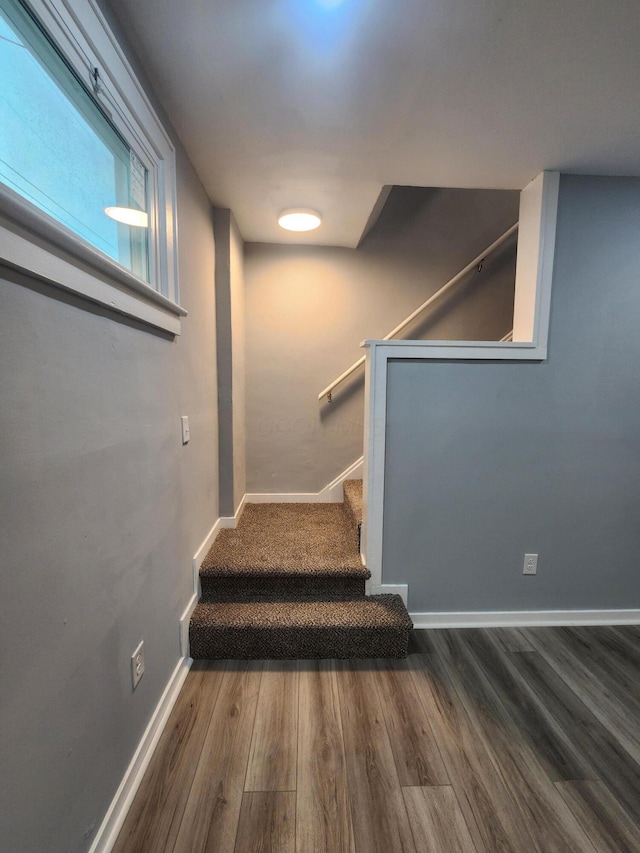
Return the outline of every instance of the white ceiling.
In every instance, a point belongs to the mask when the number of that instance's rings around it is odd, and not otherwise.
[[[246,241],[301,242],[355,247],[383,184],[478,188],[521,188],[543,168],[597,174],[640,174],[640,2],[634,0],[213,0],[109,0],[139,54],[213,202],[232,209]],[[323,213],[323,226],[312,234],[289,237],[275,224],[279,210],[296,206],[315,208]]]

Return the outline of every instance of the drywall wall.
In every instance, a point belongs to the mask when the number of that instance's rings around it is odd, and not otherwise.
[[[244,323],[244,243],[230,210],[215,208],[213,213],[216,248],[216,303],[218,371],[219,453],[220,498],[220,512],[222,516],[234,516],[242,500],[246,487],[245,436],[245,346]]]
[[[323,247],[247,244],[245,255],[246,309],[247,492],[317,492],[363,454],[363,371],[336,391],[332,404],[317,403],[320,391],[364,353],[359,346],[362,339],[383,337],[518,219],[519,193],[504,191],[469,191],[394,187],[380,216],[357,250]],[[409,329],[407,336],[434,339],[498,339],[511,329],[515,267],[515,239],[487,262],[481,274],[471,274],[468,280],[429,315],[428,321]]]
[[[230,281],[233,367],[233,457],[234,473],[233,508],[235,513],[238,509],[246,491],[246,430],[245,349],[244,258],[244,242],[232,214],[231,217],[230,240]]]
[[[640,608],[638,557],[640,546],[640,408],[638,401],[640,302],[640,179],[561,176],[548,357],[546,363],[495,363],[391,362],[389,369],[383,576],[386,582],[409,582],[409,608],[414,611]],[[523,553],[539,553],[538,576],[522,576]]]
[[[190,314],[182,322],[182,336],[174,340],[8,271],[0,270],[0,480],[2,579],[0,745],[0,850],[79,853],[88,849],[180,656],[178,621],[192,594],[192,558],[218,515],[214,246],[210,205],[188,161],[179,149],[177,178],[180,301]],[[130,656],[142,638],[146,646],[146,671],[135,693],[131,689]],[[191,442],[181,446],[180,415],[190,417]]]

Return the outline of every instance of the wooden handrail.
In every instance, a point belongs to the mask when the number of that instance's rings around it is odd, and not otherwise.
[[[466,266],[382,339],[389,340],[393,338],[406,327],[427,308],[441,297],[474,268],[481,266],[485,259],[511,237],[518,230],[518,223],[517,222]],[[329,385],[318,395],[318,400],[322,401],[325,397],[331,403],[333,390],[343,381],[347,378],[365,362],[365,355],[355,362]]]

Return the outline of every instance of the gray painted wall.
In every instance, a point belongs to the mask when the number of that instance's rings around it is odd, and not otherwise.
[[[323,247],[247,244],[245,253],[246,321],[247,491],[252,492],[317,492],[363,454],[363,375],[343,385],[331,405],[318,403],[317,394],[362,354],[359,344],[364,338],[381,338],[517,220],[519,196],[516,192],[394,188],[379,219],[357,250]],[[434,339],[498,339],[511,329],[516,242],[489,261],[480,277],[474,275],[430,316],[429,322],[410,330],[410,336]]]
[[[0,753],[0,850],[74,853],[87,850],[180,656],[178,621],[192,593],[192,558],[218,515],[216,368],[213,235],[210,205],[187,159],[178,151],[179,264],[181,303],[190,311],[174,341],[9,272],[0,270],[0,438],[0,551],[2,558]],[[146,642],[146,672],[134,694],[131,689],[130,656],[141,638]],[[181,446],[180,415],[190,416],[191,443]]]
[[[214,213],[214,229],[216,244],[216,297],[218,376],[220,512],[223,516],[234,516],[246,490],[245,436],[245,346],[244,323],[244,243],[230,210],[215,208]]]
[[[233,417],[234,513],[238,508],[246,491],[246,369],[245,311],[244,296],[245,292],[244,269],[244,242],[232,214],[230,234],[230,275],[233,375],[233,391],[232,395]]]
[[[504,363],[392,363],[389,368],[389,388],[384,543],[384,581],[409,582],[409,607],[414,611],[640,608],[640,487],[640,406],[638,392],[640,356],[640,179],[561,177],[548,361],[540,364]],[[522,577],[523,553],[540,553],[537,577]]]

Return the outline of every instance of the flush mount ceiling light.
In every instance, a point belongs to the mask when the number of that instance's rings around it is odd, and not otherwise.
[[[283,229],[296,232],[304,232],[313,230],[319,227],[322,221],[319,213],[313,210],[307,209],[289,209],[282,212],[278,218],[278,223]]]
[[[125,207],[108,207],[104,209],[104,213],[112,219],[127,225],[146,228],[148,225],[148,214],[144,211],[138,209]]]

